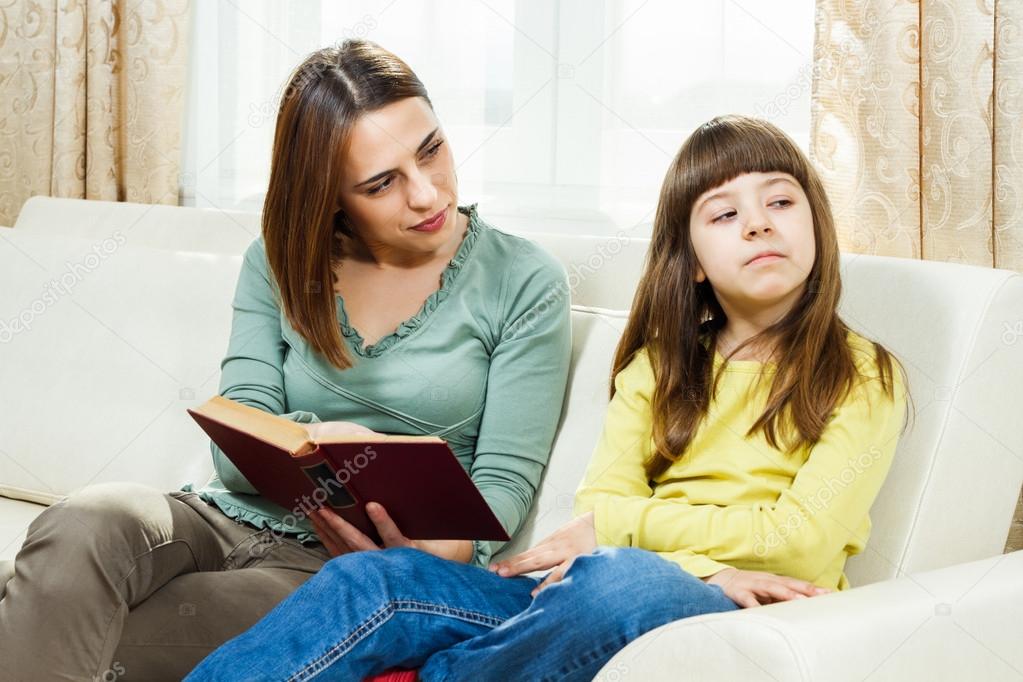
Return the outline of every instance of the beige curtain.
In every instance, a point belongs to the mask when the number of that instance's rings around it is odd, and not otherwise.
[[[844,251],[948,261],[1023,270],[1023,0],[817,0],[812,123],[812,154],[834,203]]]
[[[958,262],[1023,271],[1023,0],[817,0],[812,109],[812,154],[834,204],[842,247],[845,251]],[[1005,550],[1023,549],[1023,497],[1021,493]]]
[[[186,64],[187,0],[0,0],[0,225],[12,225],[25,199],[38,194],[66,197],[177,204],[179,164]]]

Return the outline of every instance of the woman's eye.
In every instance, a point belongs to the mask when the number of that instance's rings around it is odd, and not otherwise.
[[[367,191],[367,194],[374,195],[386,189],[390,186],[392,182],[392,178],[389,177],[383,182],[373,187]]]
[[[711,219],[711,223],[716,223],[721,222],[725,220],[730,219],[736,215],[736,211],[727,211]]]
[[[443,143],[443,141],[438,141],[424,152],[424,158],[431,158],[437,154],[439,150]]]

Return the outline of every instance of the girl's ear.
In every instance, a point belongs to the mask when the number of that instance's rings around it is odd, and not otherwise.
[[[706,276],[701,266],[697,263],[696,269],[696,273],[695,280],[697,283],[701,283],[706,280]]]

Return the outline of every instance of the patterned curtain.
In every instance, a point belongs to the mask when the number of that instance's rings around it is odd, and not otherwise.
[[[817,0],[813,87],[811,151],[834,205],[843,251],[957,262],[1023,271],[1023,0]],[[1023,497],[1021,492],[1005,551],[1023,549]]]
[[[817,0],[812,121],[812,153],[834,202],[843,250],[1023,270],[1023,2],[1017,0]]]
[[[186,70],[187,0],[0,0],[0,225],[12,225],[24,201],[33,195],[176,204]]]

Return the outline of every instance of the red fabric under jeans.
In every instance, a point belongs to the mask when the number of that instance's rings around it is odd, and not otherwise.
[[[363,682],[416,682],[418,678],[416,670],[391,670],[377,675],[365,678]]]

